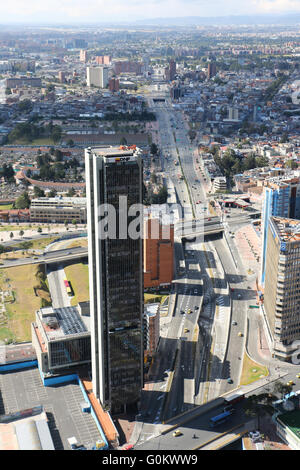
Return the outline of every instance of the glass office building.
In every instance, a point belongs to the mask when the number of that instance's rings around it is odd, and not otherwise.
[[[138,404],[143,383],[143,344],[142,325],[143,303],[143,258],[142,221],[143,213],[140,214],[140,222],[137,226],[138,237],[133,238],[128,235],[128,228],[137,218],[137,214],[130,216],[133,205],[142,203],[142,161],[139,149],[99,148],[85,150],[87,206],[90,298],[93,392],[103,405],[114,413],[126,410],[127,405]],[[113,208],[112,219],[109,208]],[[102,224],[105,219],[108,224]]]
[[[291,175],[286,175],[268,179],[264,188],[262,212],[262,245],[261,268],[261,276],[260,281],[262,287],[265,283],[266,259],[266,255],[268,238],[268,229],[269,219],[271,216],[286,217],[298,219],[300,218],[300,181],[299,177]]]

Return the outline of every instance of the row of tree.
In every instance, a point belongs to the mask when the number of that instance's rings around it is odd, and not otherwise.
[[[29,208],[31,204],[31,200],[27,191],[24,191],[15,201],[13,205],[14,209],[27,209]],[[34,190],[34,197],[38,198],[41,197],[45,197],[45,193],[42,189],[35,185]],[[74,197],[76,193],[74,189],[72,187],[67,193],[68,198],[69,197]],[[51,190],[48,194],[47,197],[55,197],[57,194],[55,190]]]
[[[8,135],[8,142],[13,143],[19,140],[25,141],[29,143],[36,139],[41,138],[51,138],[55,143],[60,141],[62,135],[62,131],[61,127],[57,125],[53,125],[51,121],[47,126],[39,126],[32,122],[28,121],[24,123],[18,123],[12,131]]]
[[[266,157],[259,157],[252,153],[248,153],[247,157],[243,157],[239,154],[236,154],[233,149],[228,149],[225,153],[221,159],[218,153],[214,153],[214,160],[224,175],[229,178],[236,174],[243,173],[243,172],[254,168],[267,166],[270,163]]]
[[[104,118],[103,119],[103,120],[108,121],[155,121],[157,116],[153,113],[148,111],[144,111],[140,112],[135,111],[131,113],[127,112],[128,113],[106,113]]]

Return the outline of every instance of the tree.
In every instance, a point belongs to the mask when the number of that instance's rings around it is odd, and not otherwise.
[[[122,137],[120,141],[120,145],[127,145],[127,139],[124,137]]]
[[[1,243],[0,248],[0,254],[3,254],[5,252],[5,248]]]
[[[286,160],[285,167],[287,168],[294,169],[298,168],[298,165],[296,161],[291,159],[287,161]]]
[[[74,188],[70,188],[68,192],[67,191],[67,196],[69,197],[73,197],[75,196],[75,192]]]
[[[193,141],[195,139],[196,135],[196,131],[194,130],[189,130],[188,134],[191,141]]]
[[[13,232],[10,232],[10,235],[9,235],[11,239],[15,236],[14,235]]]
[[[24,241],[20,243],[20,248],[27,251],[27,250],[33,246],[33,242],[31,241]]]
[[[285,143],[289,142],[288,135],[285,131],[282,135],[281,140],[280,138],[280,143]]]
[[[251,153],[245,158],[244,163],[244,168],[245,170],[249,170],[255,168],[256,166],[256,164],[255,155]]]
[[[28,194],[25,190],[25,192],[17,198],[14,204],[14,207],[17,209],[22,209],[29,208],[31,202]]]
[[[74,145],[74,141],[72,139],[68,139],[70,140],[67,140],[66,144],[68,145],[66,146],[73,147]]]
[[[46,90],[48,91],[46,92],[51,92],[55,90],[55,85],[54,84],[50,84],[48,85]]]
[[[264,416],[266,412],[266,407],[267,395],[269,394],[262,394],[260,395],[252,395],[248,397],[244,403],[244,408],[245,414],[249,416],[254,418],[255,416],[257,419],[257,424],[258,430],[260,427],[260,417]]]
[[[20,230],[19,234],[22,238],[24,234],[24,231],[22,230]]]
[[[62,131],[60,126],[54,125],[51,134],[51,136],[54,142],[58,142],[61,138],[62,134]]]
[[[62,152],[58,149],[57,148],[54,152],[55,161],[58,162],[64,161],[63,160],[63,156]]]
[[[153,156],[156,155],[157,155],[158,151],[158,146],[154,143],[152,143],[150,147],[150,152]]]
[[[33,106],[32,102],[28,99],[25,99],[18,103],[18,109],[21,111],[28,111],[32,110]]]
[[[50,190],[49,195],[49,197],[54,198],[52,197],[56,197],[57,193],[55,190]]]
[[[5,163],[4,163],[2,168],[0,171],[0,175],[7,181],[11,182],[15,181],[14,179],[14,175],[15,175],[14,171],[11,165],[10,164],[8,165]]]
[[[45,197],[45,193],[42,189],[37,186],[34,186],[34,193],[35,197],[39,198],[40,197]]]
[[[151,182],[155,184],[157,181],[157,175],[154,173],[152,173],[150,177]]]
[[[281,396],[282,399],[286,394],[291,392],[292,388],[292,386],[289,386],[280,381],[277,381],[274,386],[274,392],[275,394],[279,393]]]
[[[39,226],[37,230],[38,233],[42,233],[42,228]]]

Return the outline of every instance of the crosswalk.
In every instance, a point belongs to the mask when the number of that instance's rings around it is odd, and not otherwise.
[[[218,305],[218,314],[216,320],[217,321],[223,324],[225,321],[228,314],[228,310],[227,312],[228,307],[225,306],[225,298],[223,295],[219,295],[216,300],[216,304]]]

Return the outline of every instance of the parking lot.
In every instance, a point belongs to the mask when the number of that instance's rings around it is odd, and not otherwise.
[[[90,414],[82,412],[81,407],[81,403],[85,401],[80,388],[75,382],[66,384],[61,384],[50,387],[44,387],[41,380],[39,372],[37,368],[33,368],[14,372],[8,372],[0,374],[0,414],[6,414],[30,408],[37,405],[43,405],[49,421],[49,426],[53,441],[56,450],[69,449],[67,439],[74,436],[79,443],[90,449],[95,443],[101,437],[94,420]]]

